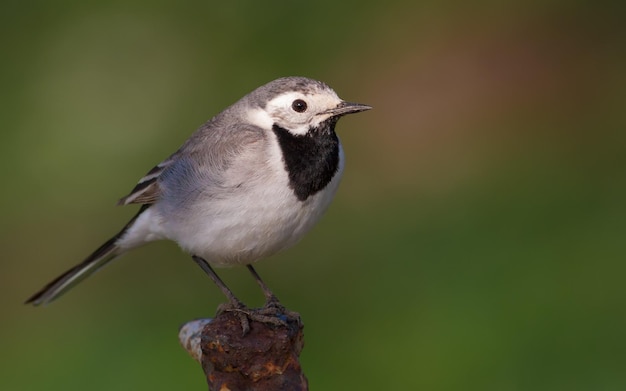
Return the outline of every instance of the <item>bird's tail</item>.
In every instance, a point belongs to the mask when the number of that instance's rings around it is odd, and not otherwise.
[[[124,252],[118,245],[119,240],[133,224],[138,217],[149,205],[143,205],[139,212],[120,232],[110,239],[96,250],[83,261],[56,278],[36,293],[26,300],[25,304],[31,304],[35,305],[48,304],[91,275]]]

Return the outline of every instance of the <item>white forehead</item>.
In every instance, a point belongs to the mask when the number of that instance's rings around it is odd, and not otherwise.
[[[308,108],[306,112],[323,111],[333,107],[334,107],[342,101],[332,89],[326,89],[315,93],[305,93],[293,91],[281,94],[269,101],[266,107],[269,110],[277,108],[290,108],[294,100],[301,99],[307,103]]]

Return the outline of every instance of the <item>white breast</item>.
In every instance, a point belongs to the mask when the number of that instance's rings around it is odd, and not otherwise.
[[[202,257],[215,266],[230,266],[248,264],[273,254],[294,244],[304,236],[319,219],[328,207],[337,190],[343,172],[344,158],[341,146],[338,171],[326,188],[308,198],[303,202],[299,201],[290,187],[280,149],[275,139],[265,145],[266,151],[251,150],[247,155],[243,155],[229,171],[225,188],[234,189],[220,197],[201,198],[188,208],[187,212],[172,216],[153,216],[153,221],[159,221],[158,231],[155,236],[162,236],[175,241],[188,253]],[[159,215],[158,203],[149,209],[155,208],[153,215]]]

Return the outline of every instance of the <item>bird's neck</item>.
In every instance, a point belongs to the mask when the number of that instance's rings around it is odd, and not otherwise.
[[[312,128],[304,135],[295,135],[287,130],[275,124],[271,127],[277,137],[283,156],[285,167],[289,177],[289,183],[296,196],[300,201],[304,201],[311,196],[324,189],[336,174],[339,167],[339,139],[334,131],[335,121],[327,121],[322,123],[316,128]]]

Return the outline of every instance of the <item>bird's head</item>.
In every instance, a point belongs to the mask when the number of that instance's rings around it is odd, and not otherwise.
[[[287,130],[294,135],[303,136],[329,122],[333,124],[343,115],[369,110],[371,107],[366,105],[347,102],[340,99],[333,89],[321,82],[303,77],[288,77],[275,80],[259,88],[250,94],[250,98],[256,107],[249,112],[249,119],[252,123],[265,129],[270,129],[275,125]]]

